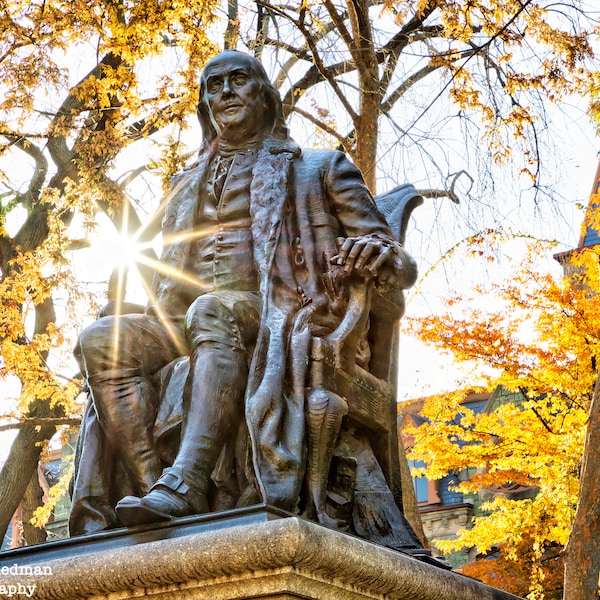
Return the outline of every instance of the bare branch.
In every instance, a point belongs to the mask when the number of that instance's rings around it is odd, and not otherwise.
[[[381,111],[385,113],[390,111],[395,104],[412,86],[443,66],[440,64],[434,66],[428,65],[413,74],[402,82],[388,97],[382,104]],[[479,49],[474,49],[470,50],[465,50],[461,53],[457,53],[456,57],[452,58],[451,62],[455,62],[462,59],[470,57],[477,53]]]
[[[331,1],[332,0],[323,0],[323,3],[327,10],[337,31],[348,48],[353,58],[355,63],[357,63],[359,59],[357,52],[357,47],[352,36],[346,27],[344,20]]]
[[[461,176],[467,177],[471,185],[465,194],[469,193],[474,181],[470,174],[464,170],[457,171],[449,176],[450,182],[450,187],[443,189],[431,188],[423,189],[419,189],[418,192],[423,198],[439,198],[446,197],[456,204],[460,204],[460,198],[456,191],[456,185]]]
[[[125,173],[118,179],[118,184],[123,190],[131,183],[140,175],[145,172],[150,171],[149,165],[143,165]]]
[[[292,55],[282,66],[279,72],[274,79],[274,83],[275,87],[280,88],[288,76],[289,71],[299,60],[303,60],[309,63],[313,63],[312,57],[307,48],[306,44],[301,49],[287,43],[278,36],[277,39],[270,38],[266,38],[264,43],[287,52]],[[332,21],[322,24],[318,31],[312,33],[316,42],[324,39],[337,28]],[[274,6],[267,2],[260,0],[256,3],[281,16],[283,16],[289,21],[296,23],[285,12],[277,11]],[[347,13],[341,13],[342,20],[347,18]],[[273,19],[274,25],[277,29],[277,21]]]
[[[313,80],[312,86],[320,81],[327,81],[333,90],[353,121],[355,121],[358,117],[348,100],[339,87],[335,77],[343,72],[330,67],[326,67],[321,58],[317,47],[315,38],[305,25],[304,20],[306,9],[301,9],[299,16],[297,20],[283,11],[269,5],[273,11],[293,23],[303,35],[310,50],[312,56],[313,66],[309,71],[315,71],[308,77]],[[284,111],[287,115],[294,104],[295,97],[298,92],[309,87],[300,88],[293,86],[284,99]],[[289,108],[286,112],[286,99]],[[318,74],[316,80],[313,78]]]
[[[341,135],[334,129],[315,117],[303,110],[297,107],[294,107],[294,111],[333,137],[338,140],[341,145],[345,147],[348,143],[347,138]]]
[[[323,73],[320,72],[317,67],[313,65],[295,84],[293,84],[286,94],[283,99],[284,112],[286,116],[290,113],[294,106],[296,98],[309,88],[324,81],[328,80]],[[353,61],[343,61],[327,67],[327,71],[330,78],[334,78],[339,75],[353,71],[355,68]]]
[[[24,206],[29,209],[35,204],[39,202],[43,185],[48,171],[48,162],[40,148],[32,143],[28,138],[7,132],[3,132],[2,135],[11,141],[11,144],[20,149],[34,159],[35,163],[35,168],[29,184],[26,194],[18,194],[18,201],[23,203]]]
[[[457,204],[461,202],[459,198],[452,190],[430,188],[426,189],[419,189],[417,190],[420,195],[425,198],[434,198],[447,197],[453,202]]]
[[[297,48],[292,45],[285,42],[281,40],[276,40],[272,38],[265,38],[264,43],[265,45],[269,45],[281,50],[283,50],[291,54],[296,60],[300,59],[312,63],[312,55],[304,48]]]
[[[66,425],[71,426],[78,426],[81,422],[81,418],[55,417],[57,418],[50,417],[42,418],[44,417],[37,418],[31,417],[33,418],[21,418],[20,422],[3,425],[0,425],[0,432],[4,431],[28,429],[34,427],[57,427]]]

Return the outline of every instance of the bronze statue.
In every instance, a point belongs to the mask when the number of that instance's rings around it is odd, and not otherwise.
[[[80,431],[70,526],[72,536],[122,525],[129,526],[262,502],[396,548],[420,546],[400,511],[394,401],[390,379],[395,324],[404,309],[402,291],[414,283],[417,269],[375,205],[358,169],[339,151],[301,150],[287,133],[279,95],[260,64],[248,55],[228,50],[208,62],[201,76],[198,114],[204,137],[197,164],[174,177],[163,220],[163,253],[148,307],[141,313],[116,315],[111,307],[80,335],[77,353],[91,397]]]

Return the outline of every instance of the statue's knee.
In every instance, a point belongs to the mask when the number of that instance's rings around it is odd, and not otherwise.
[[[81,332],[78,341],[75,354],[79,361],[84,364],[88,374],[112,368],[116,358],[114,351],[118,352],[119,344],[114,340],[125,340],[127,334],[123,318],[108,316],[94,322]]]
[[[205,294],[194,301],[188,310],[185,319],[186,330],[191,334],[199,329],[203,329],[212,325],[218,325],[222,326],[226,323],[232,323],[234,320],[233,314],[224,304],[218,296],[211,294]]]
[[[217,295],[207,294],[196,299],[188,310],[185,320],[185,328],[189,344],[193,348],[203,341],[219,342],[235,347],[244,347],[241,340],[240,329],[236,317]]]
[[[101,321],[95,321],[80,333],[78,341],[78,350],[85,359],[95,352],[98,348],[102,348],[107,340],[105,339],[107,331],[106,323],[101,323]],[[114,321],[114,317],[105,317],[106,320]]]
[[[186,315],[186,324],[192,325],[193,323],[208,317],[210,318],[221,315],[225,311],[227,310],[220,298],[214,294],[205,294],[198,297],[190,306]]]

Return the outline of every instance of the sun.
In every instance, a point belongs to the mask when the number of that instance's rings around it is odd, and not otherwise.
[[[105,244],[107,261],[116,267],[120,267],[130,269],[134,268],[139,261],[141,247],[139,243],[133,238],[113,230],[113,235],[105,238],[103,243]]]
[[[97,215],[94,231],[89,237],[91,254],[98,263],[98,267],[103,269],[130,268],[134,266],[138,261],[141,249],[140,244],[136,241],[135,236],[127,235],[127,233],[118,231],[106,216],[101,213]]]

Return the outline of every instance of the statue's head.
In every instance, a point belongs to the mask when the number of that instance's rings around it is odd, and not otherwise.
[[[280,138],[287,138],[287,129],[284,122],[282,102],[278,91],[271,83],[261,63],[251,56],[237,51],[225,51],[212,58],[205,66],[200,79],[199,101],[197,114],[202,127],[205,143],[210,143],[218,137],[243,139],[253,137],[259,134],[268,133]]]

